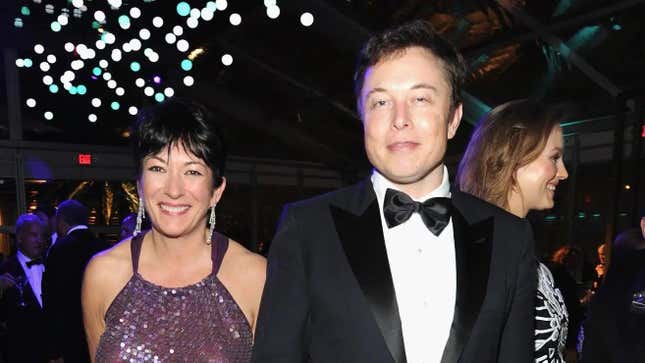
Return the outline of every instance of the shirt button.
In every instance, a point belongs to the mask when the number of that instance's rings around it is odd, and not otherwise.
[[[423,253],[423,249],[422,248],[418,248],[417,251],[418,254],[422,254]]]

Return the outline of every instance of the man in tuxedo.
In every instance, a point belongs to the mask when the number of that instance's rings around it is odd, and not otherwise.
[[[461,89],[465,71],[463,60],[454,47],[435,32],[428,22],[414,21],[371,37],[360,53],[355,80],[357,104],[363,122],[365,150],[374,168],[370,177],[356,185],[309,200],[286,206],[269,254],[267,279],[257,324],[253,362],[529,362],[533,360],[533,310],[536,291],[536,268],[531,230],[528,223],[478,199],[450,188],[447,169],[443,162],[447,141],[455,135],[462,115]]]
[[[47,349],[44,320],[42,311],[41,284],[44,269],[42,257],[46,249],[46,245],[41,222],[37,216],[30,214],[22,214],[16,222],[16,230],[17,252],[8,258],[0,267],[0,319],[7,327],[6,357],[8,362],[41,363],[47,361]]]
[[[604,281],[591,301],[587,318],[584,324],[584,336],[582,354],[582,363],[645,363],[645,334],[643,330],[645,323],[645,213],[643,213],[640,222],[640,228],[630,229],[619,234],[614,242],[611,262]]]
[[[45,316],[50,341],[49,354],[51,359],[63,358],[65,363],[90,361],[83,325],[80,295],[83,272],[89,259],[95,254],[109,247],[107,243],[96,238],[86,225],[88,218],[88,210],[84,205],[75,200],[67,200],[59,204],[56,214],[56,218],[58,239],[51,249],[46,261],[46,271],[43,281],[43,297]]]

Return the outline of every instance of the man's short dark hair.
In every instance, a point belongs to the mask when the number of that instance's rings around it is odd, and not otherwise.
[[[205,106],[194,101],[174,97],[141,111],[133,128],[132,137],[134,159],[138,177],[141,176],[143,161],[146,157],[157,154],[165,148],[177,145],[183,146],[187,152],[191,153],[203,161],[212,170],[214,185],[220,186],[225,167],[226,155],[226,148],[220,131],[215,122],[212,113]]]
[[[64,221],[68,225],[71,227],[78,225],[84,225],[88,223],[89,212],[87,208],[81,203],[73,199],[69,199],[64,201],[59,204],[57,209],[56,216]]]
[[[364,82],[366,72],[368,68],[391,56],[396,55],[410,47],[421,47],[430,52],[442,62],[451,90],[451,112],[462,102],[462,89],[466,72],[466,67],[462,56],[452,44],[435,31],[431,23],[423,20],[415,20],[384,31],[370,37],[363,47],[358,56],[354,77],[354,86],[357,103],[360,110],[360,97]]]

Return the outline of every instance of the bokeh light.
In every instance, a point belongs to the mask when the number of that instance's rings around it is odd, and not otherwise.
[[[187,2],[181,1],[183,2],[179,2],[176,7],[176,10],[179,15],[184,17],[189,15],[191,10],[190,6]]]
[[[158,28],[162,27],[164,22],[162,17],[157,16],[153,18],[152,24],[157,28]]]
[[[312,25],[314,21],[314,18],[312,14],[308,12],[306,12],[302,14],[300,18],[300,21],[303,26],[308,27]]]
[[[181,69],[185,71],[189,71],[193,68],[193,64],[191,60],[187,59],[185,59],[181,61]]]
[[[240,25],[242,20],[241,16],[237,13],[234,13],[230,15],[229,19],[230,23],[234,26],[236,26]]]
[[[140,71],[141,67],[140,63],[133,61],[130,65],[130,69],[134,72],[136,72]]]
[[[226,66],[230,66],[233,62],[233,57],[229,54],[224,54],[221,58],[222,63]]]
[[[276,19],[280,14],[280,8],[276,5],[270,5],[272,6],[268,6],[266,10],[267,16],[272,19]]]

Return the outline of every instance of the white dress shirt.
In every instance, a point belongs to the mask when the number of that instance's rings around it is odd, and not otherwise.
[[[439,236],[435,236],[426,227],[418,213],[414,213],[407,221],[393,228],[388,228],[383,215],[383,204],[387,188],[398,190],[393,184],[374,169],[371,178],[379,205],[385,243],[398,306],[407,361],[411,363],[431,363],[440,362],[449,335],[454,313],[454,308],[456,297],[456,262],[452,219]],[[412,198],[416,201],[422,202],[431,197],[450,197],[450,189],[447,169],[444,165],[442,182],[438,188],[420,199]]]
[[[17,250],[17,257],[20,264],[28,280],[32,290],[39,304],[42,309],[42,288],[41,290],[42,277],[44,270],[44,265],[40,264],[32,265],[31,267],[27,267],[27,262],[32,260],[21,252]]]
[[[88,226],[84,225],[77,225],[73,227],[72,227],[67,231],[66,235],[68,235],[72,232],[76,230],[88,229]]]

